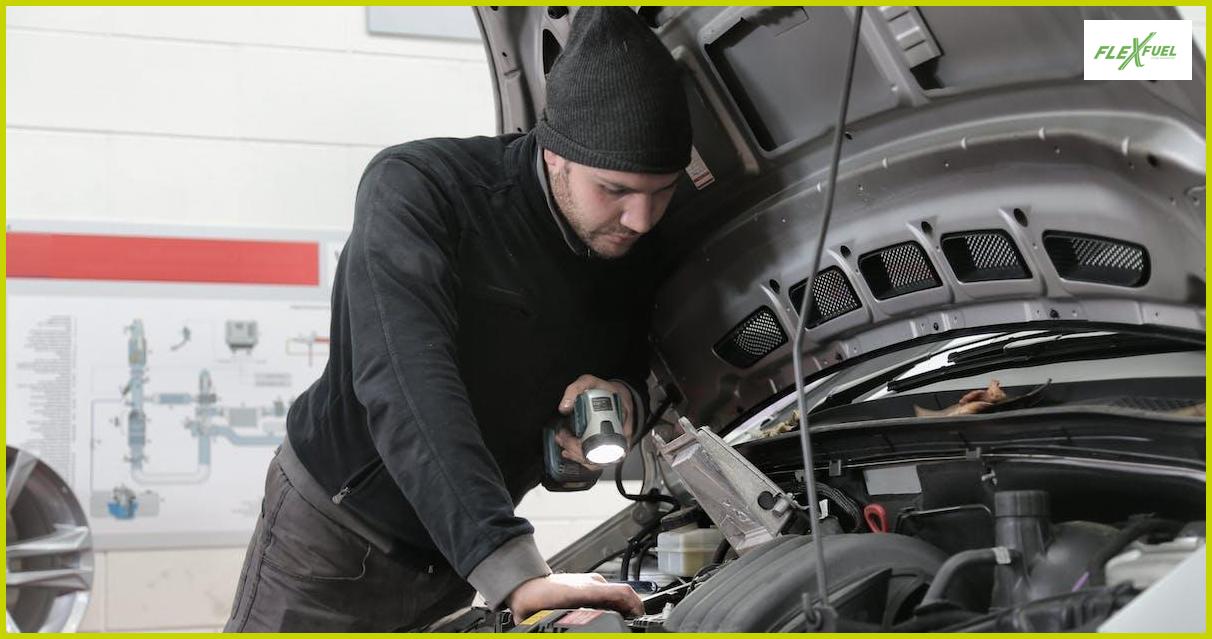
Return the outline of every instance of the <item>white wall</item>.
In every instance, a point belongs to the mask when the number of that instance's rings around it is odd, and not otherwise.
[[[1192,22],[1193,38],[1198,48],[1199,52],[1206,57],[1206,7],[1200,6],[1179,6],[1178,10],[1182,19],[1191,20]]]
[[[53,220],[348,230],[358,176],[371,156],[385,146],[421,137],[494,134],[492,85],[481,44],[374,36],[366,32],[366,11],[360,7],[123,7],[7,7],[7,117],[6,208],[8,219]],[[217,630],[226,620],[245,549],[244,547],[98,552],[94,597],[82,631]],[[583,494],[551,495],[540,490],[528,497],[519,511],[534,522],[541,551],[550,555],[623,506],[611,485]]]
[[[227,225],[348,228],[355,183],[369,157],[384,146],[420,137],[492,134],[495,127],[491,84],[480,44],[401,39],[366,34],[364,7],[271,8],[141,7],[118,8],[8,7],[7,12],[7,212],[13,218],[61,218]]]

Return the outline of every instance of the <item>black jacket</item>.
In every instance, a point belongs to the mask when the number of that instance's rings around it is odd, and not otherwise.
[[[651,306],[651,249],[642,238],[627,257],[613,261],[583,256],[571,248],[546,200],[533,134],[488,138],[423,140],[385,149],[370,162],[358,189],[353,229],[340,258],[333,289],[330,356],[322,377],[294,402],[288,417],[288,434],[295,453],[318,483],[354,513],[399,540],[412,553],[438,552],[464,577],[505,541],[534,531],[528,522],[514,515],[514,505],[542,478],[541,429],[557,417],[556,407],[566,386],[583,373],[624,380],[642,392],[648,368],[646,336]]]

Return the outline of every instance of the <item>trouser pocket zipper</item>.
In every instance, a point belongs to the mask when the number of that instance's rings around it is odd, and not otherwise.
[[[360,469],[352,476],[338,492],[331,497],[331,501],[336,505],[340,505],[347,496],[371,479],[384,465],[381,458],[377,458]]]

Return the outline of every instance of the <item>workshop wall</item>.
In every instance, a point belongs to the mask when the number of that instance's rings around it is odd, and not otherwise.
[[[1179,6],[1178,9],[1182,18],[1192,21],[1193,35],[1196,45],[1201,53],[1206,57],[1206,7],[1200,6]]]
[[[7,7],[7,135],[6,211],[8,219],[76,221],[91,227],[110,222],[347,231],[357,181],[368,159],[385,146],[420,137],[492,134],[495,129],[491,80],[479,43],[370,35],[364,7],[123,7]],[[227,616],[244,552],[242,547],[105,551],[97,554],[93,599],[81,631],[219,630]],[[587,495],[531,494],[520,510],[535,523],[541,551],[550,555],[623,506],[612,486],[601,486]]]
[[[349,228],[355,183],[368,159],[383,146],[420,137],[491,134],[495,128],[491,82],[480,44],[374,36],[367,34],[365,8],[51,7],[8,7],[7,16],[8,216],[314,228]]]

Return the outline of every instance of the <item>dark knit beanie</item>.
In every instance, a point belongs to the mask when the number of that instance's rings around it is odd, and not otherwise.
[[[540,145],[574,162],[602,169],[648,173],[671,173],[684,169],[690,160],[691,130],[687,102],[678,67],[660,40],[635,12],[625,7],[584,7],[577,11],[567,43],[547,77],[545,110],[535,130]]]

